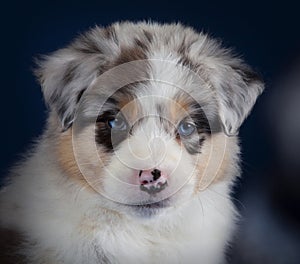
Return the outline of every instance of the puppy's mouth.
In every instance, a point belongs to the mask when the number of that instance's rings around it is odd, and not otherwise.
[[[168,198],[166,199],[165,199],[161,201],[155,202],[151,202],[143,204],[139,204],[129,205],[131,207],[136,208],[153,209],[158,209],[165,208],[170,206],[170,199]]]
[[[147,217],[149,217],[157,214],[162,211],[162,210],[170,207],[171,205],[171,203],[170,198],[168,198],[160,201],[155,202],[151,201],[147,202],[149,203],[138,204],[128,205],[126,206],[132,209],[133,209],[134,213],[140,216]]]

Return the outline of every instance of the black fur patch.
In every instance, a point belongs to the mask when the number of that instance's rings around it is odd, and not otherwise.
[[[192,69],[196,68],[196,67],[193,62],[189,57],[185,55],[181,55],[181,56],[178,63],[183,65],[184,66],[189,67],[187,68],[192,68]]]
[[[67,85],[72,81],[75,79],[76,72],[78,69],[78,63],[74,63],[73,61],[73,63],[69,63],[64,73],[62,78],[63,86]]]
[[[263,78],[256,72],[251,69],[250,67],[243,65],[242,65],[239,67],[232,65],[231,64],[231,68],[241,74],[242,77],[244,82],[248,85],[251,83],[256,82],[263,82]]]
[[[189,41],[184,37],[177,51],[180,56],[179,63],[180,64],[181,64],[192,69],[196,69],[198,66],[188,55],[190,51],[192,44],[194,44],[197,40],[198,39],[189,40]]]
[[[84,34],[79,37],[73,44],[72,42],[72,48],[77,51],[86,54],[103,54],[103,50],[99,43],[102,43],[100,42],[96,42],[93,38],[89,31],[87,34]]]
[[[191,119],[195,124],[199,133],[211,134],[212,132],[210,124],[204,112],[201,107],[197,104],[192,104],[190,107],[190,111],[189,116]]]
[[[153,39],[153,35],[148,31],[147,30],[143,30],[143,32],[145,36],[146,40],[147,38],[148,43],[152,43]]]
[[[108,152],[112,152],[114,148],[118,146],[121,142],[127,138],[130,133],[130,127],[128,123],[127,130],[121,131],[115,131],[111,129],[108,125],[108,121],[114,119],[120,112],[119,106],[121,101],[125,99],[126,100],[130,101],[134,99],[133,95],[136,84],[130,84],[125,86],[120,89],[112,96],[108,98],[103,106],[104,112],[100,113],[97,118],[95,135],[96,143],[101,145],[105,147]]]
[[[145,42],[144,42],[137,38],[135,38],[134,41],[136,46],[140,47],[142,50],[147,51],[148,49],[148,48]]]
[[[104,31],[105,37],[112,40],[118,45],[119,43],[119,41],[114,27],[113,26],[109,26],[105,28]]]
[[[145,52],[147,51],[142,48],[136,43],[135,42],[136,46],[129,48],[125,47],[121,48],[121,52],[119,57],[117,58],[113,64],[113,66],[118,65],[132,61],[139,60],[143,60],[147,59],[146,53]]]
[[[108,122],[116,117],[118,113],[117,111],[107,111],[102,114],[97,118],[96,127],[96,140],[97,144],[104,146],[108,153],[109,152],[113,152],[114,148],[115,148],[124,140],[128,137],[128,130],[120,131],[115,131],[109,127]]]
[[[26,259],[24,255],[23,256],[20,250],[22,248],[24,241],[25,243],[25,238],[22,234],[15,230],[11,230],[2,228],[0,230],[1,239],[0,242],[1,253],[0,251],[0,263],[7,264],[23,264],[28,263],[28,259]]]
[[[87,88],[82,89],[79,93],[78,93],[76,101],[78,103],[80,100],[83,94]]]

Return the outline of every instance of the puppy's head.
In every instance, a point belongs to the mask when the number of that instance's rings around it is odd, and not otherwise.
[[[238,173],[236,135],[240,126],[249,113],[264,86],[258,77],[249,67],[214,40],[203,34],[177,24],[165,25],[141,23],[121,23],[105,28],[96,28],[79,37],[66,48],[42,59],[39,63],[37,74],[42,86],[45,99],[51,110],[51,124],[57,141],[56,150],[58,162],[72,181],[80,180],[81,184],[87,184],[105,197],[107,207],[126,213],[139,213],[143,215],[153,215],[189,199],[212,184],[222,181],[231,181]]]

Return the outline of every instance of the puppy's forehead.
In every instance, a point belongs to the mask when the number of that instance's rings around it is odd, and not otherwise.
[[[142,87],[141,89],[137,89],[133,95],[134,99],[129,101],[125,100],[119,102],[119,108],[126,117],[134,123],[139,120],[144,119],[148,117],[157,117],[165,119],[174,123],[176,123],[176,120],[181,118],[186,115],[187,110],[184,100],[180,101],[181,98],[176,96],[176,92],[177,94],[179,89],[173,88],[173,90],[168,87],[166,87],[163,93],[161,87],[159,90],[157,83],[149,82],[145,85],[148,87]],[[165,92],[169,89],[169,93]],[[155,85],[155,88],[151,87]]]
[[[188,28],[184,28],[179,25],[168,25],[164,27],[159,27],[152,25],[142,24],[138,27],[125,23],[112,25],[104,30],[104,36],[110,43],[107,47],[111,46],[115,50],[111,54],[106,64],[105,69],[93,84],[93,93],[103,98],[113,98],[117,103],[119,108],[122,108],[131,101],[138,98],[140,102],[139,111],[144,111],[150,114],[162,114],[172,100],[174,105],[178,104],[185,107],[189,102],[193,101],[198,103],[202,107],[210,106],[215,107],[213,103],[213,95],[208,83],[196,70],[195,63],[191,60],[195,47],[201,46],[201,36]],[[208,110],[207,112],[213,113],[217,112]],[[95,103],[98,100],[94,98]]]
[[[138,71],[134,77],[135,68],[132,63],[139,64],[139,61],[121,65],[122,69],[120,73],[117,69],[116,74],[112,73],[107,83],[99,82],[95,83],[89,100],[87,100],[87,105],[91,106],[94,100],[94,107],[98,109],[95,113],[107,110],[114,108],[122,111],[128,119],[133,122],[146,116],[159,116],[169,120],[175,124],[182,118],[187,115],[192,108],[201,108],[209,113],[216,113],[215,109],[209,108],[210,106],[216,107],[213,101],[212,94],[204,81],[194,76],[196,74],[171,61],[157,60],[148,60],[147,62],[143,61],[142,65],[145,72],[141,73],[141,67],[137,67]],[[138,80],[138,81],[123,85],[124,81],[124,73],[130,73],[133,77],[131,81]],[[103,105],[100,110],[101,103]],[[146,78],[139,78],[142,77],[146,76]]]
[[[93,89],[95,93],[105,95],[109,97],[113,97],[119,101],[125,101],[131,98],[143,97],[147,96],[157,98],[176,99],[186,97],[187,94],[196,100],[200,103],[205,103],[214,96],[213,95],[209,86],[208,83],[191,68],[187,67],[180,63],[180,56],[168,56],[164,57],[159,51],[156,53],[148,54],[149,56],[142,60],[134,60],[118,64],[108,70],[98,77],[98,78],[93,84]]]

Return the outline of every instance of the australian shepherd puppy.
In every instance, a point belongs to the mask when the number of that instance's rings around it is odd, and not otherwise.
[[[236,214],[230,198],[230,191],[234,181],[239,174],[239,148],[237,134],[240,126],[249,113],[263,87],[261,80],[248,66],[217,41],[204,34],[178,24],[138,23],[123,22],[114,24],[106,28],[96,27],[83,34],[66,47],[39,59],[35,73],[40,81],[46,103],[49,107],[49,116],[45,132],[25,158],[13,169],[8,181],[0,192],[0,209],[4,259],[1,263],[69,264],[124,263],[196,263],[213,264],[225,262],[224,252],[235,224]]]

